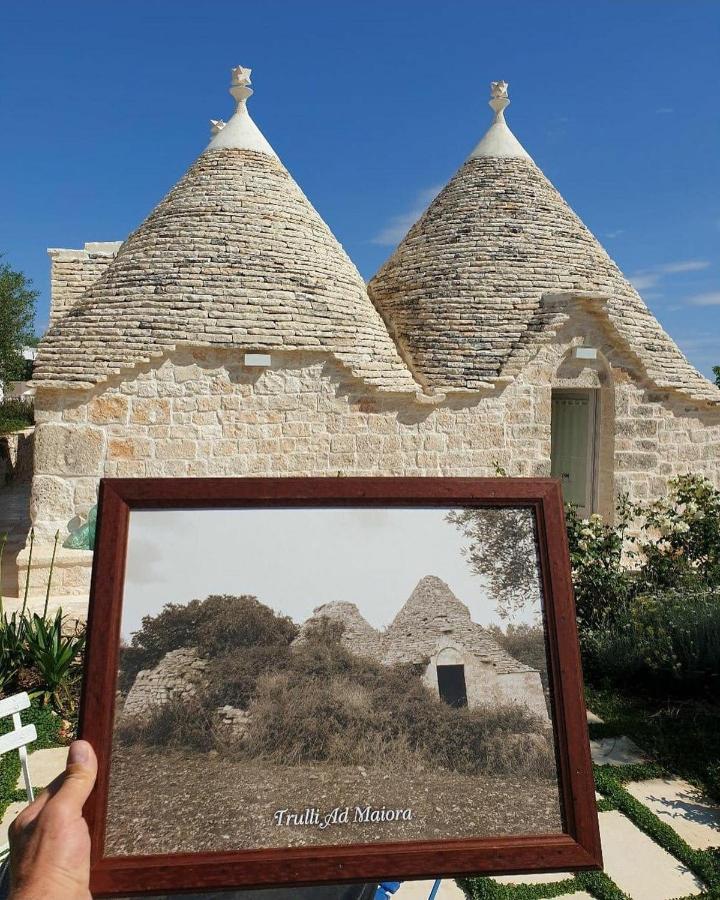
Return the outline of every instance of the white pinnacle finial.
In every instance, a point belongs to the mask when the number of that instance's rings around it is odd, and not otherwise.
[[[252,95],[253,91],[250,86],[251,80],[251,69],[241,66],[233,67],[231,74],[232,78],[231,83],[230,92],[239,105],[247,100]]]
[[[211,140],[207,150],[236,149],[249,150],[276,158],[276,154],[253,121],[249,113],[246,102],[253,92],[251,86],[251,68],[237,66],[232,69],[230,92],[237,104],[234,113],[227,123],[220,120],[211,120]]]
[[[511,132],[504,118],[504,111],[510,103],[508,95],[508,83],[504,81],[492,81],[490,87],[491,97],[489,103],[495,114],[493,121],[489,129],[470,155],[470,159],[489,158],[519,158],[530,159],[529,155]]]
[[[493,81],[490,86],[491,94],[491,98],[489,102],[490,107],[495,111],[495,122],[504,119],[504,109],[509,105],[510,101],[508,95],[508,83],[504,81]]]

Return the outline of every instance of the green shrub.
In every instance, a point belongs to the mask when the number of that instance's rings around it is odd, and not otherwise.
[[[81,674],[81,659],[85,641],[85,628],[76,624],[73,633],[65,633],[62,610],[58,609],[54,617],[40,616],[35,614],[31,617],[14,612],[10,617],[5,612],[0,617],[0,694],[9,695],[18,691],[27,691],[32,698],[39,698],[43,705],[50,703],[60,712],[71,715],[78,705]]]
[[[616,614],[612,622],[603,628],[587,629],[580,635],[587,676],[598,682],[623,683],[630,679],[646,689],[665,690],[681,683],[690,691],[708,689],[712,694],[717,691],[720,674],[720,589],[705,591],[665,590],[637,597]]]
[[[0,401],[0,434],[7,434],[31,427],[34,423],[34,407],[32,401],[27,401],[17,398],[7,398]]]
[[[58,609],[53,619],[34,614],[27,624],[26,635],[27,658],[38,677],[40,686],[32,694],[41,698],[42,705],[52,702],[59,710],[73,703],[72,681],[79,679],[79,663],[85,644],[85,628],[77,625],[72,634],[64,634],[62,610]]]
[[[608,525],[598,514],[582,521],[571,508],[567,516],[580,639],[586,675],[591,679],[620,684],[635,679],[642,686],[683,691],[701,684],[713,689],[720,674],[720,492],[706,479],[686,474],[673,480],[667,496],[650,503],[632,504],[622,497],[618,504],[615,525]]]

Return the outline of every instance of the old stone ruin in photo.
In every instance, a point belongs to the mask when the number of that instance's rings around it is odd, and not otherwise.
[[[448,585],[437,576],[423,577],[386,630],[378,631],[367,622],[353,602],[334,602],[318,607],[302,628],[295,642],[302,642],[307,628],[324,617],[339,622],[344,626],[341,641],[352,653],[389,666],[398,663],[426,664],[422,681],[451,706],[472,708],[512,703],[524,705],[546,725],[550,723],[540,672],[517,660],[501,647],[488,630],[473,622],[469,610],[454,594]],[[121,715],[122,719],[147,719],[167,701],[192,697],[203,686],[206,662],[199,658],[195,648],[179,648],[168,653],[154,669],[139,672],[125,700]],[[236,737],[242,737],[251,715],[246,711],[226,706],[217,710],[218,722]]]

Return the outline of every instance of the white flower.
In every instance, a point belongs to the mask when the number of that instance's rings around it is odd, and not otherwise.
[[[677,533],[685,533],[689,531],[690,527],[688,523],[683,521],[677,521],[673,527],[673,531]]]

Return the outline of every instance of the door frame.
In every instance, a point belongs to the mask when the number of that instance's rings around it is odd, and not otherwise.
[[[599,464],[600,406],[600,388],[552,388],[551,389],[551,417],[552,415],[552,400],[556,397],[563,399],[588,399],[587,469],[588,477],[586,485],[586,501],[584,509],[586,518],[597,511],[599,503]],[[552,435],[550,454],[552,466]]]

